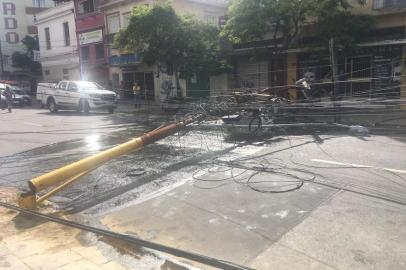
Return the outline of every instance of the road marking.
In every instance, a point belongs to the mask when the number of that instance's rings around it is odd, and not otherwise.
[[[333,161],[324,160],[318,159],[312,159],[311,161],[322,163],[330,164],[334,165],[347,166],[358,168],[372,168],[377,169],[398,173],[406,174],[406,171],[397,169],[380,167],[365,165],[356,164],[348,163],[344,163]]]
[[[45,127],[43,125],[30,122],[23,122],[24,124],[34,126],[41,127]]]

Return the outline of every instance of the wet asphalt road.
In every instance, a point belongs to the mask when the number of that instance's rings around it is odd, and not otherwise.
[[[246,265],[250,265],[257,269],[270,269],[270,263],[277,269],[305,269],[324,262],[322,269],[330,269],[326,265],[333,265],[335,269],[405,269],[403,252],[406,235],[404,229],[406,217],[406,130],[400,126],[380,127],[361,134],[342,127],[328,128],[295,128],[274,130],[272,136],[266,134],[262,137],[242,136],[236,137],[213,122],[190,126],[183,131],[133,153],[118,158],[98,168],[65,190],[50,199],[57,207],[78,214],[75,218],[119,232]],[[27,191],[27,180],[64,165],[126,141],[173,119],[172,115],[122,114],[92,114],[88,116],[72,113],[53,115],[37,110],[16,110],[15,114],[1,119],[6,123],[0,130],[0,186],[11,186]]]
[[[100,114],[96,113],[86,116],[72,112],[62,112],[56,115],[50,114],[42,110],[16,110],[13,114],[1,116],[10,123],[0,130],[0,142],[4,150],[0,159],[0,185],[16,187],[22,190],[28,190],[27,181],[35,177],[108,148],[127,141],[174,119],[173,115],[166,113],[155,115],[145,113],[129,114],[120,113],[112,115]],[[61,206],[77,211],[81,211],[137,188],[142,192],[148,192],[172,183],[179,179],[159,178],[171,171],[179,171],[204,159],[205,154],[207,159],[231,145],[223,142],[218,131],[211,131],[209,136],[205,132],[197,131],[184,136],[180,134],[168,138],[129,155],[120,157],[97,169],[81,179],[81,181],[55,196],[51,199]],[[18,151],[20,145],[29,149],[20,153],[5,155],[10,152]],[[187,147],[188,143],[194,147]],[[213,143],[211,138],[218,142]]]
[[[188,179],[206,163],[224,155],[237,148],[244,152],[245,146],[254,146],[259,151],[267,151],[278,148],[283,144],[295,145],[307,137],[312,144],[320,146],[332,136],[336,139],[327,156],[318,147],[309,151],[308,156],[316,156],[325,155],[325,160],[332,160],[330,155],[338,156],[342,153],[341,161],[384,167],[405,168],[404,148],[402,130],[396,130],[392,136],[390,132],[380,137],[362,136],[353,136],[345,129],[302,129],[286,130],[272,138],[267,136],[249,141],[247,137],[234,138],[222,127],[207,128],[203,125],[190,127],[180,134],[175,135],[128,155],[120,157],[100,167],[51,199],[61,207],[75,212],[98,213],[116,207],[165,187]],[[44,145],[19,153],[0,157],[0,185],[17,187],[22,190],[28,190],[27,181],[32,178],[128,140],[173,119],[170,115],[131,114],[97,115],[84,116],[73,113],[64,113],[56,117],[41,111],[33,111],[29,114],[24,112],[15,117],[21,122],[50,124],[45,129],[35,130],[21,130],[1,129],[0,139],[10,136],[25,136],[35,139],[54,137],[63,140],[48,144],[43,140]],[[282,152],[284,160],[288,161],[293,154],[298,158],[297,162],[309,163],[299,146]],[[372,193],[377,188],[381,194],[389,193],[389,197],[395,193],[395,200],[403,193],[392,189],[384,190],[381,186],[368,187]],[[403,175],[392,174],[384,176],[404,190]],[[352,169],[348,169],[350,176],[343,176],[338,185],[348,185],[359,173]],[[361,157],[351,160],[351,151],[360,151],[364,153]],[[398,145],[389,153],[385,147],[385,143]],[[324,169],[317,166],[310,161],[309,166],[314,166],[313,170],[317,172]],[[51,125],[57,118],[63,122],[58,125]],[[376,140],[385,140],[380,144],[372,143]],[[341,172],[334,174],[335,179],[340,176]],[[371,177],[371,173],[366,173],[365,177]],[[358,142],[364,142],[361,149]],[[364,187],[355,186],[354,189],[361,189]],[[355,138],[346,142],[345,138]],[[27,114],[32,118],[26,119]]]

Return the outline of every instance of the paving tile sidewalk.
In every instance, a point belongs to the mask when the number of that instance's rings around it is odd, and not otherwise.
[[[56,269],[61,270],[66,270],[70,269],[79,270],[112,270],[121,270],[130,269],[115,258],[111,256],[111,250],[104,250],[93,243],[87,243],[83,239],[83,233],[79,230],[53,223],[40,220],[32,217],[28,217],[7,209],[0,207],[0,269],[5,270],[11,269],[26,270],[52,270]],[[17,190],[0,187],[0,195],[3,201],[12,202]]]

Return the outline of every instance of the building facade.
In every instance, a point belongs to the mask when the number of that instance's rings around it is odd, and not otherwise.
[[[37,14],[36,19],[36,25],[38,29],[38,35],[40,46],[40,61],[42,65],[43,76],[43,80],[48,82],[57,81],[64,79],[69,80],[80,80],[80,70],[78,48],[78,44],[76,36],[76,32],[74,10],[74,4],[72,0],[67,2],[63,2],[54,7]]]
[[[141,86],[146,99],[153,100],[164,100],[168,95],[175,94],[173,90],[170,94],[170,90],[175,84],[174,76],[167,71],[165,66],[158,65],[148,66],[142,63],[140,58],[133,53],[127,52],[121,52],[113,48],[114,35],[121,29],[127,27],[132,9],[138,5],[148,5],[150,6],[165,2],[160,0],[141,0],[137,1],[125,0],[111,0],[100,6],[100,8],[104,13],[106,25],[105,32],[105,40],[108,45],[109,77],[113,88],[121,90],[124,96],[132,96],[131,87],[137,81]],[[226,4],[222,1],[213,0],[209,1],[199,0],[173,0],[172,5],[178,14],[189,14],[209,24],[218,25],[220,17],[226,13],[227,9]],[[209,95],[210,89],[209,77],[202,80],[193,80],[189,81],[181,80],[181,86],[184,96],[203,95]]]
[[[37,35],[37,29],[35,25],[36,14],[41,11],[54,6],[54,1],[50,0],[0,0],[0,59],[0,76],[6,79],[16,79],[18,69],[14,68],[13,69],[11,57],[14,52],[26,52],[26,49],[21,41],[25,36],[29,35],[33,36]]]
[[[110,86],[109,80],[107,47],[105,41],[106,30],[105,27],[105,20],[103,12],[99,7],[107,1],[103,0],[74,0],[75,13],[76,34],[78,43],[78,48],[80,59],[80,67],[81,79],[98,82],[106,87]]]
[[[336,95],[343,98],[370,98],[389,97],[393,98],[406,97],[405,86],[406,81],[405,64],[406,42],[406,1],[400,0],[375,0],[367,1],[367,5],[357,8],[353,12],[373,15],[376,19],[376,30],[362,37],[357,49],[351,53],[337,51],[337,73],[339,81],[343,81],[338,88]],[[291,98],[296,98],[296,91],[286,89],[297,80],[308,74],[319,84],[316,88],[332,92],[333,87],[332,80],[332,73],[328,48],[309,49],[311,44],[307,46],[305,42],[295,48],[291,49],[280,55],[276,56],[267,52],[268,48],[274,46],[275,40],[264,40],[247,44],[235,45],[230,54],[230,61],[233,65],[233,72],[217,86],[217,89],[256,88],[261,88],[281,86],[286,86],[284,95]],[[312,37],[305,36],[310,41]],[[255,58],[251,57],[255,54]]]

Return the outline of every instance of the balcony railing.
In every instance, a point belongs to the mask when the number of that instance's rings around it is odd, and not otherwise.
[[[387,9],[397,8],[401,8],[406,7],[406,0],[374,0],[373,4],[373,8],[376,10]]]

